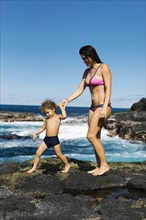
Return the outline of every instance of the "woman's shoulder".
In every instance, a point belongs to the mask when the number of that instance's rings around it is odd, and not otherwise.
[[[102,63],[101,68],[101,72],[102,76],[108,76],[109,75],[110,77],[111,73],[110,69],[108,65],[109,64]]]
[[[109,69],[109,68],[108,64],[104,63],[101,63],[100,66],[102,69]]]
[[[107,65],[109,64],[102,63],[100,66],[102,72],[109,72],[110,70],[109,66]]]

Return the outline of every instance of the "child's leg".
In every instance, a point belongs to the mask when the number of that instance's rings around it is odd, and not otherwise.
[[[47,148],[46,144],[43,142],[42,142],[38,148],[36,152],[35,158],[34,159],[34,163],[32,169],[31,169],[28,171],[26,172],[30,173],[34,172],[36,169],[40,159],[40,157],[42,154]]]
[[[68,172],[68,171],[70,168],[70,164],[68,162],[67,158],[62,154],[60,144],[54,146],[54,151],[56,155],[56,156],[60,158],[64,164],[65,165],[63,170],[61,171],[64,172]]]

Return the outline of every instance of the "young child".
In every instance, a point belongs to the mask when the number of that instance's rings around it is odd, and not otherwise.
[[[60,111],[61,109],[61,114],[56,114],[56,110],[57,106],[53,101],[49,100],[45,100],[41,105],[40,110],[45,113],[47,117],[45,120],[43,125],[37,130],[33,133],[33,140],[35,141],[37,137],[37,135],[41,133],[45,130],[46,130],[46,135],[44,139],[41,143],[36,152],[36,155],[35,155],[33,167],[28,171],[26,172],[30,173],[34,172],[37,168],[38,162],[39,164],[40,157],[45,150],[49,147],[53,147],[55,154],[61,159],[64,164],[64,169],[61,171],[65,173],[70,169],[70,165],[68,162],[67,158],[62,154],[60,144],[58,137],[59,128],[61,123],[61,120],[65,119],[67,116],[65,109],[61,103],[59,103]]]

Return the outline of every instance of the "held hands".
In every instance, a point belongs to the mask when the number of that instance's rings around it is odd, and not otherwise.
[[[58,107],[60,108],[61,112],[60,119],[65,119],[67,116],[67,114],[65,110],[65,106],[60,102],[59,104],[58,102]]]
[[[69,102],[69,100],[67,99],[65,99],[61,101],[61,103],[64,107],[64,109]]]
[[[33,141],[36,141],[37,137],[37,136],[34,132],[32,137],[33,139]]]
[[[58,107],[61,109],[66,107],[61,103],[63,102],[59,102],[58,105]]]

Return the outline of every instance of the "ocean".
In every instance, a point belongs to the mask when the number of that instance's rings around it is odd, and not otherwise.
[[[37,148],[45,136],[44,132],[38,136],[36,142],[33,142],[32,137],[32,133],[41,126],[43,122],[1,122],[0,147],[0,163],[11,161],[21,162],[32,159],[34,158]],[[66,107],[68,117],[62,121],[60,128],[59,134],[59,138],[61,143],[62,152],[68,157],[77,159],[82,160],[86,160],[96,162],[93,148],[86,138],[87,128],[88,130],[87,122],[88,112],[89,108],[85,107]],[[146,160],[145,154],[146,150],[145,143],[138,141],[137,142],[124,140],[117,136],[113,137],[109,137],[107,132],[103,127],[101,135],[101,140],[105,150],[106,156],[108,162],[141,162]],[[39,106],[19,105],[1,105],[1,110],[4,110],[16,112],[21,112],[40,113]],[[41,157],[42,158],[50,157],[55,156],[52,148],[48,148]],[[124,112],[130,109],[113,108],[113,112]],[[15,135],[19,135],[21,138],[14,139],[10,138]]]

